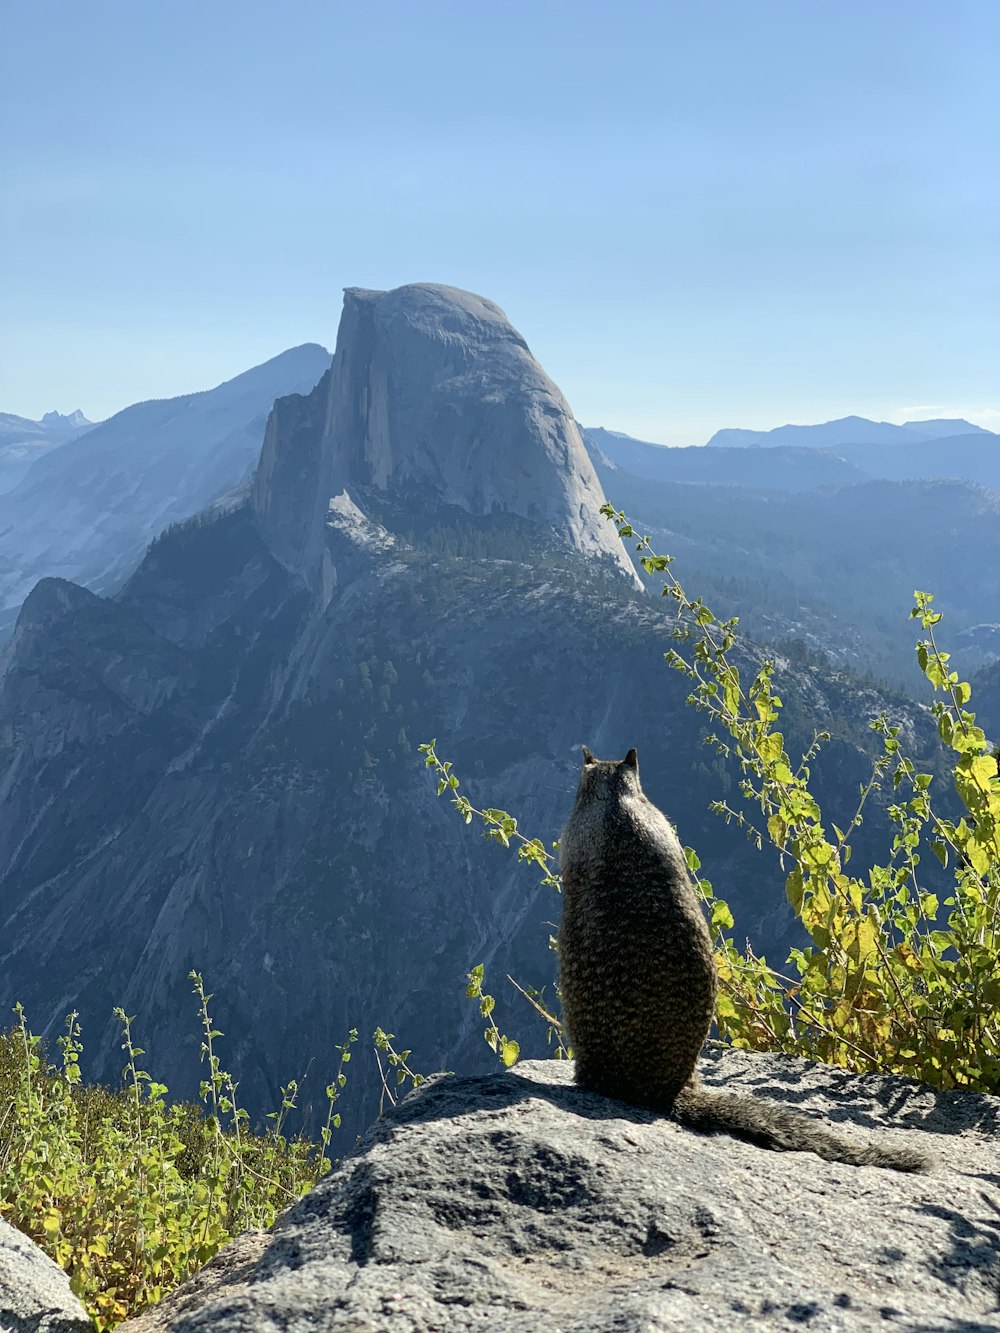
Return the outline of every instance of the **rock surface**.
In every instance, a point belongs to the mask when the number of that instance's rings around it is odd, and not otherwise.
[[[347,288],[332,369],[309,400],[277,402],[267,430],[252,495],[253,507],[270,549],[286,565],[314,584],[319,577],[327,502],[346,490],[354,501],[366,490],[403,500],[409,508],[451,506],[477,516],[499,514],[519,517],[547,530],[548,537],[588,555],[603,556],[631,582],[638,582],[620,541],[598,511],[605,498],[567,402],[497,304],[447,285],[414,284],[384,292]]]
[[[77,1298],[72,1294],[68,1276],[31,1241],[9,1224],[0,1219],[0,1330],[4,1333],[92,1333],[93,1325]]]
[[[875,1076],[858,1078],[802,1061],[716,1049],[702,1061],[706,1082],[780,1100],[827,1118],[848,1132],[916,1139],[939,1158],[935,1173],[924,1177],[824,1163],[810,1154],[769,1152],[725,1137],[710,1138],[571,1086],[568,1066],[546,1060],[480,1078],[436,1077],[373,1127],[355,1152],[272,1228],[238,1239],[189,1284],[126,1327],[134,1333],[322,1329],[427,1333],[472,1329],[533,1333],[614,1333],[682,1329],[689,1333],[742,1326],[771,1330],[951,1330],[973,1333],[997,1328],[1000,1261],[1000,1099],[968,1094],[937,1094],[915,1082]]]

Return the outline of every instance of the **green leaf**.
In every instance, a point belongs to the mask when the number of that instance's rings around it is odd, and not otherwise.
[[[728,905],[724,900],[718,899],[712,904],[711,924],[714,929],[730,930],[734,924],[734,918]]]
[[[515,1064],[519,1057],[520,1053],[520,1048],[518,1043],[514,1039],[503,1038],[501,1042],[501,1048],[500,1053],[502,1061],[505,1067],[509,1068]]]

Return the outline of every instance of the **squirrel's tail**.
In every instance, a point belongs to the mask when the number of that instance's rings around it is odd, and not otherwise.
[[[682,1090],[675,1099],[672,1110],[673,1119],[701,1131],[728,1133],[769,1149],[789,1151],[811,1151],[823,1159],[858,1166],[866,1165],[908,1172],[925,1172],[932,1169],[933,1159],[916,1149],[872,1146],[852,1141],[826,1128],[807,1115],[748,1096],[728,1094],[688,1087]]]

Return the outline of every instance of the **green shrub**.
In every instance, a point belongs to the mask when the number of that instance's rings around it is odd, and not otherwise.
[[[251,1132],[246,1111],[237,1104],[237,1085],[220,1064],[206,995],[200,975],[191,973],[203,1026],[202,1055],[208,1074],[201,1086],[202,1105],[167,1102],[167,1086],[154,1081],[141,1065],[142,1049],[134,1043],[131,1017],[118,1010],[125,1060],[123,1088],[116,1092],[81,1082],[79,1063],[82,1047],[76,1013],[69,1015],[56,1060],[51,1064],[18,1005],[16,1028],[0,1037],[0,1103],[5,1109],[0,1126],[0,1215],[34,1240],[69,1274],[72,1285],[99,1329],[108,1329],[152,1304],[204,1265],[228,1240],[245,1229],[270,1226],[279,1212],[306,1192],[331,1164],[326,1154],[339,1118],[334,1107],[344,1085],[354,1030],[341,1047],[338,1074],[327,1089],[328,1113],[319,1146],[286,1135],[285,1126],[299,1089],[293,1081],[283,1089],[282,1104],[266,1133]]]

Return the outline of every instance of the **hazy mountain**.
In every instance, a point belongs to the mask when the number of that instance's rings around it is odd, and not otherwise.
[[[844,445],[904,444],[930,438],[979,433],[982,429],[962,420],[909,422],[904,426],[872,421],[858,416],[850,416],[834,421],[812,425],[786,425],[765,431],[728,428],[717,431],[708,442],[708,447],[751,448],[786,446],[813,448],[838,448]]]
[[[23,999],[34,1027],[52,1031],[70,1006],[80,1008],[97,1072],[116,1079],[122,1058],[108,1016],[116,1003],[139,1015],[136,1034],[176,1093],[195,1088],[198,1041],[186,970],[204,971],[244,1101],[257,1111],[274,1097],[278,1083],[315,1063],[303,1100],[318,1099],[347,1027],[391,1026],[421,1069],[469,1067],[486,1059],[478,1012],[463,999],[467,968],[485,961],[501,1024],[542,1048],[530,1011],[505,990],[505,970],[539,986],[553,974],[546,941],[559,904],[517,860],[475,837],[436,797],[415,746],[434,736],[476,800],[513,809],[527,832],[553,838],[570,809],[582,741],[611,756],[638,744],[646,789],[671,812],[758,946],[779,951],[790,935],[779,867],[706,812],[709,799],[736,790],[719,759],[701,745],[702,718],[684,705],[687,683],[664,667],[670,605],[642,593],[612,528],[595,513],[604,495],[564,400],[495,305],[450,289],[422,286],[386,293],[348,291],[333,367],[309,395],[281,398],[272,411],[249,501],[174,529],[157,541],[121,592],[107,601],[60,579],[44,579],[26,601],[2,662],[0,706],[0,1004]],[[830,819],[848,820],[868,763],[857,744],[883,697],[800,656],[782,675],[783,725],[791,745],[808,743],[817,717],[839,737],[813,766]],[[372,1092],[375,1066],[358,1055],[351,1082]],[[920,713],[893,700],[911,738],[919,737]]]
[[[658,480],[796,492],[822,486],[843,486],[868,480],[926,480],[959,478],[1000,491],[1000,437],[981,429],[962,435],[928,438],[915,436],[905,442],[842,444],[834,448],[807,447],[787,444],[749,447],[670,447],[637,440],[624,434],[599,428],[582,428],[596,463]]]
[[[795,637],[839,663],[921,692],[923,684],[913,660],[913,626],[906,618],[915,586],[935,593],[948,618],[943,631],[967,673],[1000,656],[1000,631],[993,625],[1000,600],[1000,437],[982,430],[960,436],[913,439],[905,443],[842,445],[836,449],[783,446],[747,448],[671,448],[636,440],[617,432],[589,428],[583,433],[607,494],[645,530],[652,530],[662,551],[683,557],[678,567],[686,583],[728,614],[739,612],[748,631],[766,643]],[[936,428],[965,427],[968,423],[918,423]]]
[[[10,490],[21,480],[36,459],[90,429],[93,424],[78,410],[66,415],[54,411],[45,413],[39,422],[11,414],[0,413],[0,493]]]
[[[990,435],[990,432],[979,426],[962,419],[930,419],[922,421],[909,421],[904,423],[904,427],[908,430],[929,439],[942,439],[957,436],[979,434]]]
[[[621,433],[598,428],[585,428],[585,438],[596,462],[609,469],[620,468],[635,475],[665,481],[707,485],[748,486],[794,492],[822,485],[843,485],[867,479],[869,475],[858,463],[832,451],[788,446],[754,450],[734,447],[670,447],[638,440]]]
[[[870,477],[891,480],[943,479],[957,478],[977,483],[994,490],[1000,490],[1000,436],[984,431],[974,433],[919,441],[902,446],[844,445],[837,451],[844,459],[860,468]]]
[[[37,580],[48,575],[70,578],[103,592],[114,589],[134,568],[149,541],[169,523],[184,519],[247,480],[258,457],[267,415],[276,396],[310,390],[331,363],[329,353],[319,345],[309,344],[291,350],[209,391],[136,404],[38,458],[13,490],[0,497],[0,634],[8,632],[22,601]]]
[[[658,550],[678,557],[677,572],[683,583],[725,615],[739,613],[749,633],[768,643],[794,636],[832,660],[919,691],[922,684],[913,656],[914,629],[908,618],[914,587],[935,593],[947,617],[943,632],[969,672],[1000,652],[1000,638],[963,632],[992,620],[1000,603],[1000,494],[962,480],[864,481],[845,486],[801,487],[807,460],[794,459],[801,469],[795,496],[775,487],[781,470],[771,455],[788,455],[788,450],[662,450],[666,454],[712,453],[727,464],[738,455],[757,461],[772,488],[721,484],[726,468],[717,468],[714,484],[697,484],[635,474],[597,462],[598,474],[610,499],[645,531],[653,532]]]

